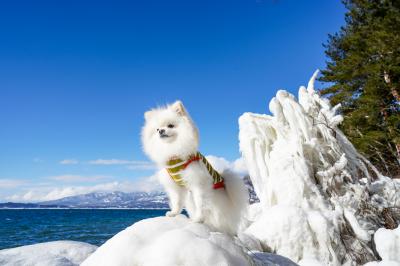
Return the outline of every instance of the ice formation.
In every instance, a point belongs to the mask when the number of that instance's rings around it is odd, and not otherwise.
[[[54,241],[52,242],[43,243],[8,249],[0,250],[0,265],[7,266],[16,266],[20,265],[23,266],[27,265],[32,266],[77,266],[91,254],[95,251],[97,247],[86,243],[71,241]]]
[[[260,202],[252,212],[253,222],[245,232],[261,241],[264,250],[277,253],[298,262],[302,260],[318,261],[323,265],[358,265],[377,260],[377,252],[373,249],[372,234],[388,220],[381,214],[386,213],[389,220],[395,216],[395,212],[391,212],[392,208],[400,208],[400,183],[383,176],[362,156],[354,148],[337,126],[344,118],[336,113],[340,106],[331,107],[329,101],[320,97],[314,89],[314,84],[318,71],[311,78],[307,88],[301,86],[297,101],[293,95],[283,90],[279,90],[268,106],[272,115],[245,113],[239,119],[240,134],[240,148]]]

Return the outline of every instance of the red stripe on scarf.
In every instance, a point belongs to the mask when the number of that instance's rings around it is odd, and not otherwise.
[[[224,181],[220,181],[220,182],[213,184],[213,188],[216,189],[225,188]]]
[[[195,161],[197,161],[201,159],[199,156],[195,156],[195,157],[190,158],[188,161],[183,164],[183,169],[186,169],[189,164]]]

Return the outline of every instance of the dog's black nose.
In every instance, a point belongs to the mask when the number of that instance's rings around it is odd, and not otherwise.
[[[159,129],[158,131],[160,135],[164,134],[165,133],[165,129]]]

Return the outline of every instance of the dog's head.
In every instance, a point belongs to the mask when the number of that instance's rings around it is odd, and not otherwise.
[[[142,130],[142,140],[144,151],[151,159],[161,165],[163,165],[169,160],[176,157],[184,159],[197,151],[199,142],[198,131],[181,101],[177,101],[174,103],[162,108],[153,109],[145,113],[145,124]]]

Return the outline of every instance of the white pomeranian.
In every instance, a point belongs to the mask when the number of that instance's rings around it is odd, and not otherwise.
[[[228,170],[220,174],[211,165],[203,155],[198,152],[199,139],[198,130],[181,102],[177,100],[175,103],[166,107],[151,110],[145,113],[145,124],[142,130],[142,140],[145,153],[160,167],[159,178],[167,193],[171,211],[167,212],[166,216],[174,216],[180,214],[184,206],[193,222],[203,222],[217,230],[231,234],[236,234],[243,213],[248,203],[248,194],[243,181]]]

